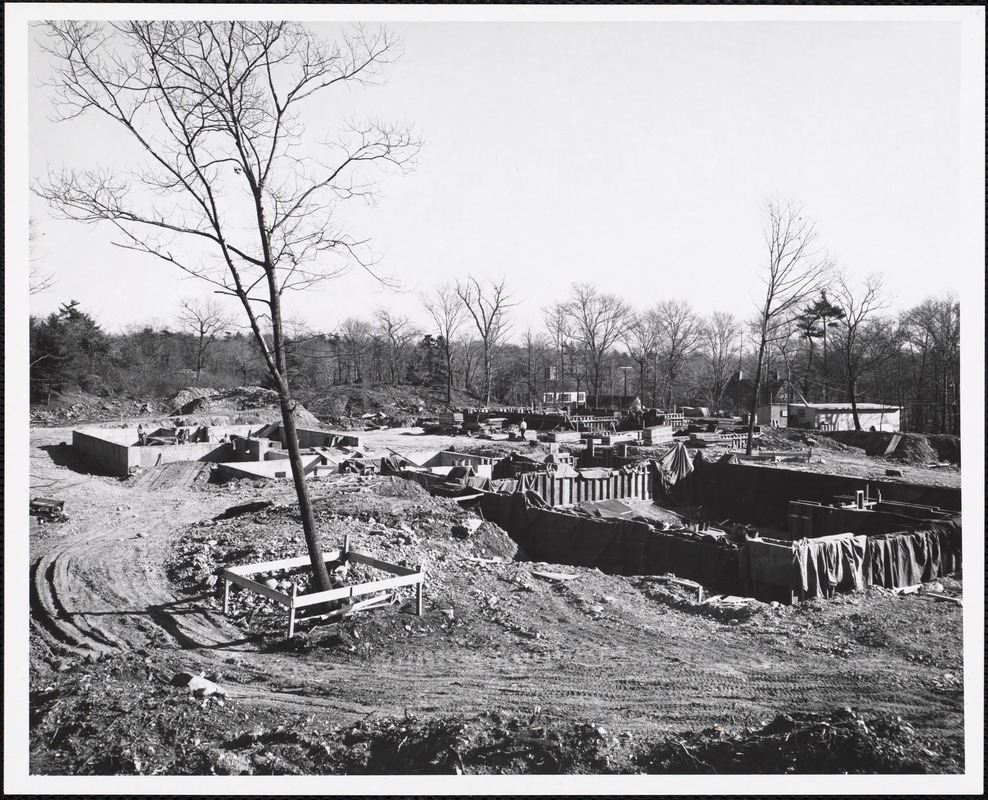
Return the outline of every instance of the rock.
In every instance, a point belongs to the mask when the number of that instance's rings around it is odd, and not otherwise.
[[[278,589],[278,582],[275,578],[271,578],[263,582],[265,586],[270,589]]]
[[[591,613],[600,614],[604,612],[604,607],[601,605],[591,605],[587,608]]]
[[[894,469],[890,468],[885,471],[886,476],[891,477],[902,477],[903,473],[901,469]]]
[[[619,601],[613,596],[605,595],[601,598],[603,602],[611,604],[615,604]]]
[[[225,697],[226,693],[220,686],[204,677],[200,676],[196,676],[189,673],[181,672],[174,675],[169,684],[178,687],[186,687],[193,696],[201,698],[215,696]]]
[[[212,756],[212,760],[215,772],[221,775],[232,775],[253,774],[253,769],[252,764],[250,760],[246,755],[222,750],[214,750]]]
[[[214,587],[218,582],[218,578],[215,574],[211,574],[203,581],[204,585],[208,588]]]
[[[728,624],[733,626],[734,625],[739,625],[741,621],[737,618],[732,618],[728,620]]]

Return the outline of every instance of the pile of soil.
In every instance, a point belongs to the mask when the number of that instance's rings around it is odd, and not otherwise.
[[[760,729],[731,734],[719,727],[661,742],[648,748],[638,759],[638,764],[652,774],[923,774],[934,768],[931,758],[944,760],[935,767],[936,771],[959,772],[963,769],[962,759],[952,752],[935,753],[918,740],[913,728],[896,715],[880,714],[869,718],[846,708],[828,714],[797,712],[778,716]]]
[[[177,415],[190,414],[208,410],[211,404],[210,400],[220,394],[215,389],[203,387],[188,387],[181,390],[166,401],[166,407],[172,409],[169,415]]]
[[[948,434],[927,434],[926,439],[931,448],[935,451],[939,460],[949,462],[953,464],[961,465],[961,442],[960,437]]]

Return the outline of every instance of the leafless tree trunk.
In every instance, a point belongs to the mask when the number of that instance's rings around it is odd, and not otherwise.
[[[703,356],[708,368],[708,384],[710,391],[711,403],[718,408],[722,405],[724,391],[730,380],[734,363],[739,357],[741,338],[741,324],[736,317],[728,312],[715,311],[703,326],[701,337]]]
[[[447,372],[447,403],[452,403],[453,371],[453,341],[464,321],[465,309],[454,287],[448,283],[435,288],[430,295],[423,296],[422,302],[436,327],[442,343]]]
[[[485,405],[490,405],[492,392],[494,364],[494,360],[508,333],[507,310],[517,304],[511,302],[512,296],[507,287],[506,279],[481,281],[471,275],[464,280],[456,282],[455,291],[476,326],[483,348],[484,376],[484,386],[483,393]]]
[[[216,336],[233,324],[232,318],[225,314],[219,304],[214,301],[201,300],[194,298],[186,298],[180,301],[180,311],[178,318],[196,338],[196,386],[200,383],[201,373],[204,365],[207,352],[215,340]]]
[[[558,394],[565,390],[565,346],[571,334],[569,326],[569,318],[565,303],[556,303],[542,309],[543,318],[549,339],[558,359],[558,371],[554,383],[554,394]]]
[[[600,292],[595,286],[587,283],[579,283],[572,286],[570,299],[566,306],[574,335],[586,353],[590,380],[595,396],[595,405],[598,405],[601,383],[601,372],[604,356],[623,336],[627,327],[633,316],[630,306],[614,295]]]
[[[867,276],[861,285],[853,285],[845,271],[840,271],[834,283],[834,295],[844,314],[835,336],[852,411],[855,429],[861,431],[861,426],[857,406],[857,381],[868,370],[880,364],[893,354],[895,343],[886,326],[875,319],[875,315],[890,305],[884,293],[884,278],[876,272]]]
[[[656,354],[658,335],[656,321],[653,312],[641,312],[633,315],[623,335],[623,341],[628,350],[629,355],[636,365],[638,373],[638,392],[644,404],[647,397],[647,371]],[[657,405],[655,398],[651,397],[650,405]]]
[[[287,448],[308,550],[318,590],[330,588],[302,466],[294,415],[296,404],[288,381],[283,324],[283,295],[289,289],[304,289],[359,264],[372,272],[375,263],[361,252],[361,244],[342,232],[336,216],[347,198],[374,196],[362,167],[370,164],[401,172],[410,168],[418,146],[409,128],[373,122],[350,124],[335,142],[317,145],[304,142],[303,110],[332,87],[375,83],[383,66],[400,56],[400,45],[387,30],[373,32],[360,28],[344,35],[341,43],[327,45],[299,23],[262,21],[144,21],[104,23],[84,22],[47,22],[45,51],[55,62],[54,81],[56,111],[66,120],[94,112],[113,121],[144,153],[144,162],[125,174],[96,168],[51,173],[33,189],[66,218],[86,222],[110,222],[121,236],[120,246],[155,256],[239,299],[279,396]],[[268,323],[273,335],[269,345],[261,330]]]
[[[754,382],[745,452],[750,455],[752,451],[755,421],[767,348],[778,337],[780,327],[791,313],[809,296],[817,291],[833,268],[830,261],[815,251],[817,236],[814,224],[803,217],[802,206],[794,202],[773,200],[767,203],[765,237],[768,253],[766,272],[763,277],[765,292],[755,323],[758,344]]]
[[[659,333],[660,355],[664,363],[669,395],[669,406],[673,406],[673,396],[677,386],[677,380],[686,363],[698,351],[702,332],[702,327],[699,319],[688,302],[676,300],[664,300],[657,303],[652,312]]]
[[[392,314],[388,309],[380,308],[375,311],[376,327],[376,337],[380,343],[387,359],[390,378],[392,384],[397,385],[401,383],[406,356],[406,350],[413,339],[420,334],[407,317]]]

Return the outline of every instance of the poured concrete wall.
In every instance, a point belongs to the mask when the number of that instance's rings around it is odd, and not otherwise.
[[[489,457],[451,451],[441,451],[421,465],[428,467],[440,467],[469,466],[476,467],[484,465],[493,465],[504,459],[501,457]]]
[[[291,478],[291,468],[286,458],[273,460],[224,463],[219,464],[220,473],[228,477],[245,478]],[[317,455],[302,456],[303,469],[306,474],[317,476],[339,473],[338,465],[326,465],[322,456]]]
[[[209,441],[177,445],[165,445],[139,446],[137,428],[96,428],[73,431],[73,446],[111,475],[125,478],[133,467],[149,468],[166,463],[197,461],[218,462],[235,458],[232,444],[218,442],[221,437],[234,435],[245,436],[250,432],[251,426],[209,426],[189,429],[192,438],[205,438]],[[162,433],[173,435],[176,429],[158,429]]]

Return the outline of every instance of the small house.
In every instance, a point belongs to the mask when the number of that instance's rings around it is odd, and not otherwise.
[[[788,426],[828,431],[855,430],[854,417],[851,403],[812,403],[808,404],[788,404]],[[870,430],[895,432],[900,430],[900,407],[871,403],[856,403],[861,429],[866,431]]]

